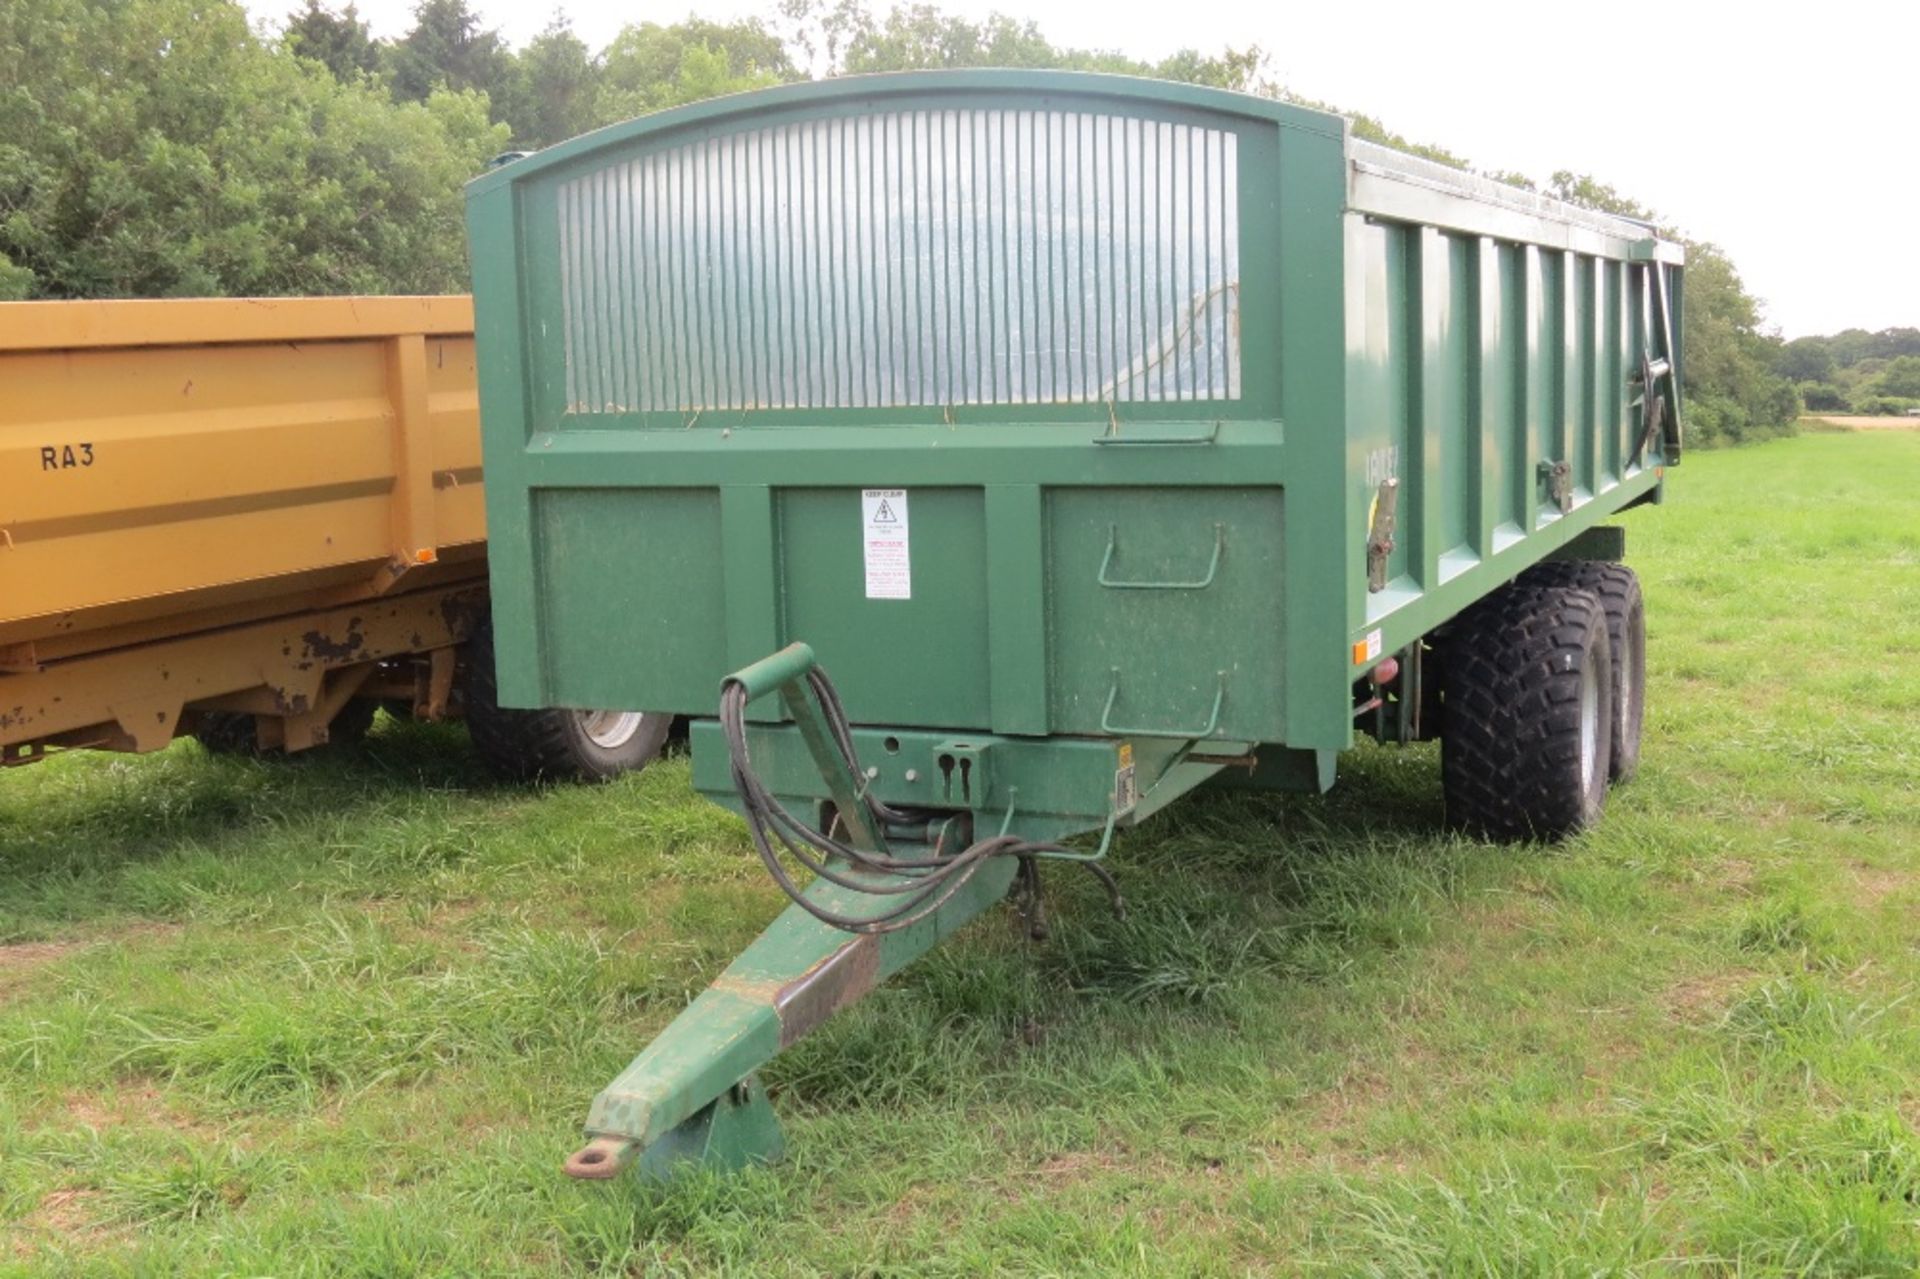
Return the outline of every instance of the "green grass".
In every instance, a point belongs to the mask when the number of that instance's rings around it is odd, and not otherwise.
[[[1819,435],[1688,459],[1666,505],[1628,518],[1650,603],[1650,715],[1643,776],[1614,796],[1604,828],[1564,848],[1498,848],[1443,833],[1434,750],[1357,750],[1327,800],[1196,796],[1120,844],[1114,859],[1134,912],[1116,922],[1080,876],[1054,875],[1054,941],[1030,947],[993,914],[770,1070],[793,1154],[781,1168],[657,1189],[567,1182],[557,1172],[591,1096],[780,905],[732,818],[692,797],[681,759],[607,788],[522,791],[484,785],[456,733],[384,725],[361,752],[264,765],[205,757],[190,743],[148,759],[74,756],[0,777],[0,1272],[73,1275],[914,1274],[1915,1274],[1920,1251],[1920,434]]]

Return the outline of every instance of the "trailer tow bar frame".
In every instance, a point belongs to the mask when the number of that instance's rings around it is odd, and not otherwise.
[[[989,857],[948,898],[923,918],[897,930],[853,934],[817,919],[798,903],[791,905],[594,1100],[585,1128],[588,1142],[565,1161],[564,1170],[576,1178],[609,1179],[632,1167],[643,1176],[664,1180],[690,1164],[724,1171],[779,1160],[784,1148],[780,1127],[755,1072],[766,1062],[1007,895],[1019,866],[1015,857]],[[854,847],[886,854],[886,834],[872,818],[860,779],[837,748],[827,719],[806,686],[815,658],[806,644],[794,644],[728,677],[723,686],[742,685],[750,701],[777,691],[802,736]],[[867,891],[816,879],[803,895],[833,913],[851,914],[872,901],[871,893],[909,883],[913,877],[859,873],[843,868],[842,875],[860,880]]]

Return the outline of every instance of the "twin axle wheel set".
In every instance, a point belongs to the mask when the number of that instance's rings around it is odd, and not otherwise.
[[[1495,839],[1559,839],[1593,825],[1601,816],[1609,782],[1625,781],[1637,770],[1644,713],[1645,615],[1637,576],[1624,565],[1584,560],[1541,564],[1462,614],[1441,640],[1443,782],[1449,821]]]

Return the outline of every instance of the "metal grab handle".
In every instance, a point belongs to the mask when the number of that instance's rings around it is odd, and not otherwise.
[[[1217,672],[1217,688],[1210,715],[1205,725],[1197,730],[1175,730],[1119,727],[1111,723],[1111,715],[1120,687],[1120,668],[1111,668],[1112,683],[1100,723],[1101,732],[1117,736],[1186,739],[1206,738],[1217,728],[1224,701],[1226,671]]]
[[[1171,446],[1195,444],[1211,444],[1217,440],[1223,422],[1218,419],[1213,420],[1207,432],[1201,435],[1158,435],[1122,436],[1118,430],[1118,419],[1111,422],[1108,431],[1094,438],[1091,442],[1098,445],[1147,446]]]
[[[1217,522],[1213,525],[1216,536],[1212,557],[1204,577],[1189,581],[1118,581],[1108,578],[1109,571],[1117,546],[1117,525],[1109,524],[1109,539],[1097,579],[1099,586],[1115,589],[1197,590],[1210,586],[1216,577],[1224,549],[1224,525]]]
[[[1655,299],[1655,325],[1647,337],[1639,371],[1629,377],[1628,382],[1640,390],[1629,406],[1640,409],[1642,418],[1640,432],[1627,465],[1644,465],[1646,454],[1658,437],[1665,463],[1678,463],[1682,446],[1682,429],[1679,413],[1681,389],[1674,368],[1674,340],[1668,271],[1656,262],[1648,264],[1649,288]],[[1658,393],[1655,383],[1666,380],[1667,394]],[[1665,354],[1656,354],[1656,345]]]
[[[1640,368],[1629,379],[1629,383],[1639,389],[1639,394],[1630,401],[1629,407],[1641,410],[1642,426],[1629,459],[1629,464],[1641,464],[1647,451],[1657,438],[1667,434],[1668,407],[1666,398],[1655,386],[1662,378],[1671,379],[1672,370],[1669,360],[1645,355]]]
[[[803,677],[815,667],[815,654],[807,644],[796,642],[727,676],[722,684],[738,683],[745,687],[749,700],[755,700]]]

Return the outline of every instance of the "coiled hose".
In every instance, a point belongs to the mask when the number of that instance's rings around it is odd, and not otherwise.
[[[746,742],[745,713],[750,696],[744,684],[732,679],[723,686],[719,716],[729,749],[733,777],[757,852],[772,877],[789,898],[816,918],[836,928],[858,934],[885,933],[907,928],[929,917],[958,892],[991,857],[1022,858],[1022,882],[1038,892],[1034,856],[1068,851],[1060,844],[1027,840],[1004,833],[978,840],[957,853],[943,853],[937,845],[931,857],[903,858],[858,849],[817,831],[785,808],[753,771]],[[782,850],[813,874],[833,884],[881,899],[881,907],[875,914],[859,916],[837,912],[807,897],[779,858]],[[837,748],[852,776],[863,779],[843,706],[827,673],[815,666],[806,676]],[[863,798],[876,828],[912,822],[913,818],[869,795]],[[1112,878],[1102,868],[1084,862],[1108,887],[1113,892]]]

